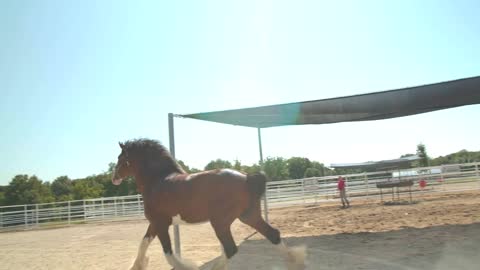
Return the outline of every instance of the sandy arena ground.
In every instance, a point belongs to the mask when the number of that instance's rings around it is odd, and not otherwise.
[[[433,269],[437,270],[456,269],[479,269],[480,261],[480,191],[454,194],[446,194],[422,198],[417,204],[409,205],[385,206],[376,201],[355,201],[350,209],[340,210],[337,204],[324,204],[313,206],[300,206],[271,210],[270,218],[273,225],[280,229],[288,244],[293,245],[306,245],[308,249],[308,269]],[[95,225],[83,225],[57,229],[0,233],[0,269],[128,269],[136,254],[138,245],[147,227],[146,221],[130,221]],[[257,234],[247,240],[244,239],[254,231],[237,221],[233,227],[234,235],[239,247],[239,252],[230,263],[230,270],[251,269],[285,269],[271,245]],[[209,224],[181,227],[183,256],[194,261],[203,269],[209,269],[214,259],[220,254],[220,247]],[[148,252],[150,259],[150,269],[170,269],[164,259],[159,241],[154,241]]]

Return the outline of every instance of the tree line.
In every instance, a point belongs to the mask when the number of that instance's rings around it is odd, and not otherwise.
[[[115,163],[110,163],[106,172],[79,179],[71,179],[67,176],[60,176],[51,182],[43,181],[34,175],[19,174],[14,177],[7,186],[0,186],[0,205],[11,205],[45,203],[58,201],[79,200],[102,197],[121,196],[137,194],[134,178],[126,178],[120,186],[114,186],[111,182],[112,174],[115,167]],[[363,172],[358,169],[332,169],[327,167],[322,163],[303,157],[292,157],[287,159],[282,157],[268,157],[263,164],[263,170],[272,181],[334,175],[339,175]],[[480,162],[480,152],[470,152],[465,150],[432,159],[428,156],[424,144],[418,144],[416,153],[421,159],[412,163],[412,167],[435,166],[445,164],[452,164],[474,162]],[[257,172],[262,167],[258,164],[244,165],[238,160],[232,162],[220,159],[216,159],[209,162],[202,170],[208,170],[224,168],[230,168],[248,173]],[[200,171],[199,169],[190,167],[179,159],[179,163],[187,172],[192,173]],[[400,157],[414,155],[412,154],[405,154]]]
[[[133,178],[126,178],[120,186],[114,186],[111,182],[113,171],[115,167],[115,163],[110,163],[106,172],[79,179],[71,179],[67,176],[60,176],[51,182],[43,181],[34,175],[29,176],[24,174],[16,175],[7,186],[0,186],[0,205],[14,205],[44,203],[73,200],[80,200],[93,198],[132,195],[137,194],[135,183]],[[307,158],[299,157],[294,157],[287,159],[281,157],[269,158],[264,161],[263,169],[269,177],[271,181],[330,175],[336,174],[340,172],[331,169],[316,161],[311,161]],[[246,165],[237,160],[231,162],[227,160],[217,159],[209,162],[202,170],[209,170],[224,168],[229,168],[248,173],[259,172],[261,168],[260,164]],[[180,160],[178,162],[188,174],[202,171],[199,169],[191,167]],[[348,173],[345,170],[340,173]]]

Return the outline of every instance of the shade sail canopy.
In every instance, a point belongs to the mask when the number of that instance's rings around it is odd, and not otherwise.
[[[412,162],[421,159],[416,155],[395,159],[378,161],[372,161],[360,163],[349,163],[335,164],[331,164],[330,167],[337,169],[357,169],[384,170],[404,168],[408,168]]]
[[[177,116],[215,122],[249,127],[262,128],[291,125],[322,124],[342,122],[376,120],[412,115],[461,106],[480,103],[480,76],[408,88],[357,95],[335,98],[292,103],[222,111],[177,115]]]

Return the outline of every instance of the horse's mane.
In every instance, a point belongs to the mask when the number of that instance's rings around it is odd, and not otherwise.
[[[168,151],[159,141],[150,139],[140,138],[142,139],[137,139],[126,141],[124,144],[124,149],[129,153],[134,152],[140,154],[144,154],[151,153],[155,152],[159,154],[162,154],[166,152],[168,153]]]
[[[142,138],[142,139],[129,140],[124,143],[124,150],[133,158],[139,158],[139,161],[143,163],[143,169],[147,171],[144,171],[151,176],[159,176],[164,173],[169,174],[175,172],[184,173],[184,171],[170,154],[168,150],[157,140],[147,139]]]

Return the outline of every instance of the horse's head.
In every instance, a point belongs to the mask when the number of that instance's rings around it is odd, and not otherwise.
[[[177,164],[175,160],[164,147],[158,141],[147,139],[138,139],[125,142],[125,144],[119,143],[121,150],[112,180],[113,185],[120,185],[123,179],[130,176],[134,177],[138,192],[142,192],[145,186],[157,181],[161,181],[168,175],[175,172],[178,173],[184,173],[183,169]]]
[[[122,151],[118,157],[118,158],[115,169],[112,179],[112,183],[115,185],[120,185],[125,177],[133,176],[134,172],[134,168],[132,168],[136,165],[130,160],[129,161],[129,156],[126,148],[124,144],[120,143],[119,144],[119,145]]]

